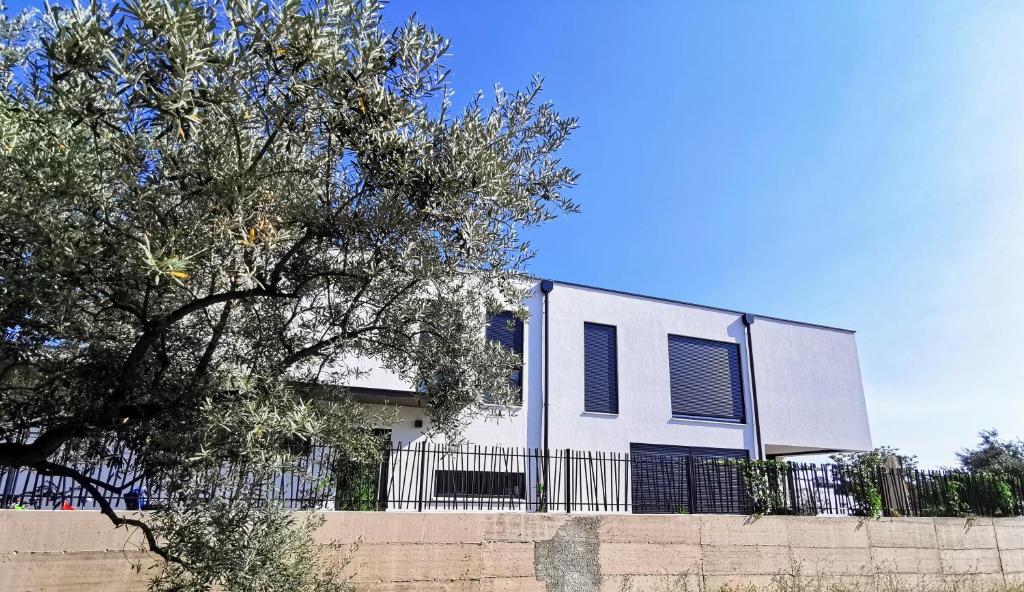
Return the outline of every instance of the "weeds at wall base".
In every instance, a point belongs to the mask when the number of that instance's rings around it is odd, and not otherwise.
[[[888,570],[869,576],[870,582],[858,583],[842,582],[842,576],[836,576],[827,570],[819,571],[812,575],[807,575],[803,565],[794,563],[790,573],[779,573],[771,577],[770,582],[764,586],[740,581],[708,586],[704,577],[694,569],[675,574],[668,574],[652,579],[645,575],[642,584],[633,576],[624,576],[616,592],[1024,592],[1024,579],[1010,583],[984,582],[978,576],[964,575],[959,576],[907,575]]]

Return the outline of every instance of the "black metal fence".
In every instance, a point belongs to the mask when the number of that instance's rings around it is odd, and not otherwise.
[[[897,468],[861,468],[827,464],[783,463],[694,459],[695,471],[707,473],[706,481],[711,487],[724,488],[724,495],[709,493],[696,496],[696,513],[709,511],[703,504],[711,502],[710,511],[730,511],[737,509],[746,514],[754,513],[800,515],[907,516],[1024,516],[1024,475],[971,472],[955,470],[924,470]],[[733,483],[742,483],[741,493],[734,495]]]
[[[334,501],[338,509],[527,511],[532,512],[630,512],[630,461],[629,454],[562,449],[546,451],[534,448],[470,446],[454,447],[421,444],[400,444],[385,451],[381,463],[339,475],[339,495]]]
[[[110,486],[101,488],[104,499],[117,509],[140,509],[173,502],[173,496],[169,489],[170,480],[158,470],[154,470],[129,447],[120,442],[110,440],[93,445],[88,454],[62,450],[54,460],[55,464],[72,468],[89,479]],[[332,477],[344,463],[343,456],[331,448],[312,445],[291,470],[280,473],[259,492],[262,497],[280,502],[292,509],[329,508],[326,501],[337,496]],[[27,509],[60,509],[67,506],[77,509],[99,509],[99,504],[86,488],[69,477],[45,475],[33,470],[23,468],[13,469],[0,466],[0,508],[23,507]],[[209,479],[203,496],[231,496],[219,488],[220,479]]]
[[[1006,516],[1024,515],[1024,480],[1019,476],[959,472],[894,469],[855,470],[834,465],[758,462],[697,457],[633,457],[624,453],[506,447],[450,446],[419,443],[393,445],[383,451],[379,462],[356,463],[325,447],[313,445],[295,468],[277,475],[259,493],[289,508],[379,511],[494,511],[640,513],[699,513],[833,515],[946,516],[973,515]],[[167,479],[146,469],[146,463],[124,447],[107,443],[98,463],[77,465],[71,457],[62,459],[92,479],[113,485],[118,491],[104,495],[115,508],[133,508],[180,502],[169,495]],[[0,507],[61,508],[65,503],[79,510],[99,506],[83,487],[68,478],[45,476],[30,470],[0,470]],[[211,486],[207,495],[227,495]]]

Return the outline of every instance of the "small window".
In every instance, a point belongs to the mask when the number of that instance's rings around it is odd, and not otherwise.
[[[488,340],[494,341],[500,344],[507,349],[521,356],[523,352],[523,323],[511,311],[505,311],[492,316],[489,320],[486,330],[486,336]]]
[[[487,471],[437,470],[435,474],[435,497],[494,497],[520,499],[525,499],[525,477],[523,473]]]
[[[668,335],[668,349],[672,414],[676,416],[706,418],[737,422],[743,422],[745,418],[740,368],[739,344],[674,335]]]
[[[584,410],[588,412],[618,414],[616,327],[612,326],[585,322],[584,327]]]
[[[523,322],[510,311],[504,311],[493,316],[489,319],[486,329],[486,339],[500,344],[506,349],[522,357],[523,353],[524,331]],[[522,366],[512,371],[509,377],[509,382],[513,389],[522,392]],[[485,395],[484,402],[491,402],[493,398],[489,395]]]

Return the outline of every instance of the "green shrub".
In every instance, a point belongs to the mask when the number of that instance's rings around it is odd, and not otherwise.
[[[882,446],[866,452],[831,455],[840,484],[836,492],[848,494],[854,502],[853,513],[857,515],[877,518],[885,512],[879,477],[880,472],[891,459],[895,459],[900,467],[913,470],[916,466],[916,457],[903,455],[895,448]]]
[[[780,513],[786,506],[785,482],[789,467],[786,463],[772,460],[765,460],[747,461],[738,461],[745,489],[752,502],[752,514],[759,515]]]

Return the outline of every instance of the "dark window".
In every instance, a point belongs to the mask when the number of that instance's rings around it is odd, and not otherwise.
[[[497,342],[509,350],[520,355],[523,353],[523,325],[522,321],[514,316],[512,312],[505,311],[492,316],[489,320],[486,331],[486,335],[487,339]]]
[[[738,344],[673,335],[668,335],[668,345],[672,415],[702,417],[741,422],[745,419],[740,369]]]
[[[497,497],[521,499],[525,499],[525,475],[521,473],[486,471],[439,470],[435,472],[435,497]]]
[[[632,502],[632,511],[637,514],[658,513],[749,513],[748,497],[738,468],[716,462],[711,459],[749,459],[748,451],[741,449],[730,449],[630,443]]]
[[[618,414],[616,327],[591,323],[584,323],[584,381],[585,411]]]
[[[505,311],[492,316],[489,320],[486,329],[486,338],[500,344],[508,350],[522,357],[523,353],[524,330],[522,320],[514,316],[513,312]],[[511,372],[509,380],[513,388],[521,391],[522,385],[522,368],[520,367]],[[484,400],[488,402],[492,400],[490,395],[485,395]]]

